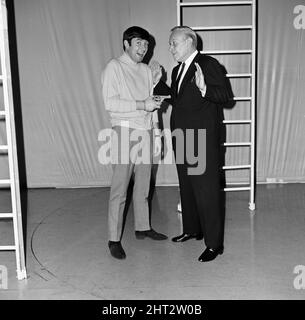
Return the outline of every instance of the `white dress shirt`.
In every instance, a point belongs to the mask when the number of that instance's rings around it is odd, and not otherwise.
[[[180,86],[185,75],[190,65],[197,54],[198,52],[196,49],[186,60],[185,62],[184,60],[185,66],[183,72],[178,85],[178,92],[180,88]],[[178,71],[178,75],[180,71],[180,70],[182,66],[182,65],[181,63],[179,70]]]
[[[190,65],[194,59],[197,54],[198,54],[198,50],[196,50],[184,61],[185,65],[183,72],[179,81],[178,87],[178,91],[179,93],[180,86],[187,71]],[[206,85],[204,90],[200,90],[203,98],[204,96],[205,98],[206,91]],[[179,73],[182,67],[182,62],[177,73],[179,76]]]

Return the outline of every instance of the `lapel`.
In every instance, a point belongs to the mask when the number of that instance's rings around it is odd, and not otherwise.
[[[196,62],[199,60],[200,55],[199,51],[198,53],[194,58],[187,71],[183,79],[182,78],[182,83],[181,83],[178,95],[178,97],[182,94],[187,83],[192,82],[190,81],[195,81],[195,74],[196,70],[195,63]]]

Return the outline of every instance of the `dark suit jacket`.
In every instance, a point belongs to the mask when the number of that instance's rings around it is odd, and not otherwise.
[[[217,167],[222,165],[221,145],[225,139],[225,128],[222,122],[224,118],[223,111],[223,105],[227,103],[232,97],[232,92],[229,90],[223,68],[217,60],[212,57],[198,53],[195,57],[188,69],[182,81],[178,95],[175,92],[177,73],[180,66],[175,67],[172,72],[171,93],[172,98],[171,103],[173,107],[171,117],[171,129],[174,130],[178,128],[183,130],[188,129],[206,129],[207,138],[206,153],[208,157],[207,162],[216,162]],[[203,72],[207,88],[206,94],[203,98],[200,91],[196,85],[195,76],[196,71],[195,62],[199,64]]]
[[[176,95],[175,88],[175,81],[179,67],[178,65],[173,69],[171,87],[171,91],[173,110],[173,128],[212,128],[217,124],[215,123],[223,120],[223,104],[227,103],[232,97],[227,87],[224,73],[222,68],[217,60],[209,56],[198,53],[195,57],[188,69],[182,81],[178,95]],[[195,82],[195,71],[196,73],[195,61],[199,64],[203,72],[207,88],[205,97],[203,97]]]
[[[171,89],[164,82],[160,81],[154,90],[154,94],[165,95],[171,95],[171,99],[167,101],[173,106],[173,114],[182,115],[192,119],[191,123],[183,121],[178,123],[175,121],[173,129],[177,127],[184,128],[207,128],[211,126],[211,120],[215,118],[215,112],[217,109],[217,119],[221,121],[223,117],[223,106],[233,99],[233,94],[222,67],[217,60],[212,57],[198,53],[193,60],[186,73],[181,84],[178,96],[176,94],[176,81],[179,64],[173,69],[171,77]],[[196,61],[202,68],[207,86],[207,91],[205,97],[202,97],[201,93],[198,89],[195,82],[195,74],[196,70],[195,63]]]
[[[182,81],[178,95],[176,93],[176,79],[179,66],[177,66],[173,69],[170,88],[172,109],[171,118],[171,130],[179,129],[185,133],[187,129],[192,129],[195,137],[193,142],[186,141],[186,134],[182,135],[182,138],[173,134],[173,147],[175,153],[180,187],[180,191],[183,207],[183,222],[184,232],[191,233],[199,233],[203,232],[207,247],[217,248],[223,244],[223,218],[220,197],[220,187],[221,173],[220,168],[223,164],[222,152],[221,143],[224,142],[223,127],[223,107],[233,96],[227,82],[223,68],[216,59],[209,56],[198,53],[195,57],[188,69]],[[195,135],[200,131],[195,129],[206,129],[206,169],[202,174],[194,175],[188,175],[186,170],[193,165],[188,162],[187,149],[192,153],[196,154],[196,147],[200,144]],[[200,91],[196,85],[195,76],[196,69],[195,62],[199,64],[203,72],[207,88],[206,94],[203,98]],[[183,150],[185,160],[182,164],[177,162],[179,151]],[[163,84],[160,84],[159,89],[162,94],[168,94]]]
[[[208,151],[210,154],[214,148],[220,149],[221,144],[225,142],[225,127],[222,122],[224,118],[223,111],[223,106],[233,101],[233,93],[228,80],[225,76],[225,72],[223,66],[213,57],[198,53],[195,57],[188,69],[182,81],[178,96],[176,93],[176,81],[179,65],[173,69],[171,77],[171,89],[164,82],[160,81],[154,90],[154,94],[167,95],[171,94],[171,99],[167,101],[173,106],[170,123],[172,131],[178,128],[183,130],[188,129],[206,129],[209,136]],[[202,97],[201,93],[196,85],[195,76],[196,69],[195,62],[199,64],[203,72],[207,88],[205,97]],[[174,141],[173,146],[175,147]]]

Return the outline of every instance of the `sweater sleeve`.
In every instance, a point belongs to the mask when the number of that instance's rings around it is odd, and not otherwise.
[[[120,83],[119,78],[118,65],[113,60],[108,63],[105,69],[102,73],[101,79],[102,87],[102,93],[105,106],[106,110],[110,112],[126,113],[136,111],[136,100],[130,100],[124,99],[120,97],[119,89]]]

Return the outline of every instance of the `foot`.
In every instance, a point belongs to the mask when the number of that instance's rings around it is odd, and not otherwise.
[[[190,234],[184,233],[180,235],[173,238],[172,239],[173,242],[184,242],[189,240],[190,239],[202,240],[203,238],[202,234]]]
[[[137,239],[145,239],[143,238],[148,237],[154,240],[166,240],[168,237],[166,235],[159,233],[152,229],[144,231],[135,231],[135,235]]]
[[[117,259],[125,259],[126,257],[125,251],[124,250],[121,245],[121,242],[119,241],[109,241],[108,244],[109,249],[112,256]]]
[[[208,246],[198,259],[201,262],[206,262],[214,260],[217,256],[222,254],[224,250],[223,246],[220,247],[216,249],[208,248]]]

